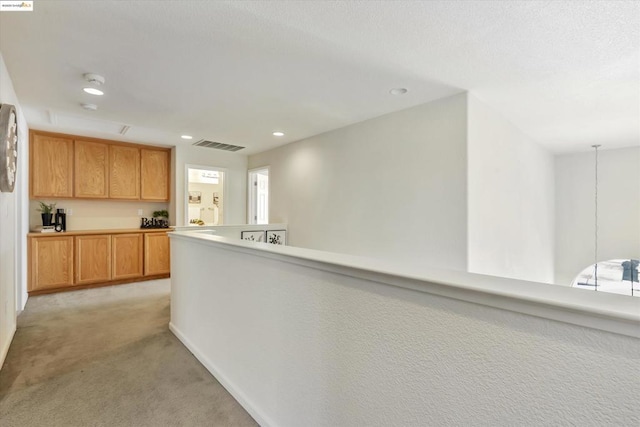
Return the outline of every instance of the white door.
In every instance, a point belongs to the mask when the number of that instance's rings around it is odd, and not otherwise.
[[[249,203],[248,224],[269,224],[269,171],[267,167],[255,170],[249,171],[249,178],[248,182],[249,186]]]

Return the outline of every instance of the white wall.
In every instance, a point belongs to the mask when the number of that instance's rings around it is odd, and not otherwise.
[[[466,269],[467,192],[466,187],[466,94],[461,94],[349,126],[249,157],[249,169],[270,165],[270,221],[288,223],[290,245],[368,256],[411,260],[461,270]]]
[[[468,147],[468,271],[483,274],[552,283],[554,278],[554,163],[552,154],[527,137],[518,129],[470,93],[469,98]]]
[[[16,106],[19,130],[17,182],[13,193],[0,193],[0,368],[3,363],[16,328],[17,312],[23,308],[26,301],[26,230],[28,223],[24,207],[27,203],[27,183],[28,171],[27,167],[28,149],[28,129],[4,61],[0,52],[0,103],[7,103]]]
[[[631,337],[395,286],[396,278],[367,272],[353,278],[339,266],[333,273],[325,262],[320,269],[288,261],[288,257],[234,246],[227,248],[208,242],[196,242],[172,237],[172,278],[171,329],[262,426],[439,426],[638,425],[640,412],[632,396],[640,394],[639,339]],[[611,301],[626,297],[607,295]],[[581,290],[562,289],[580,294]],[[540,288],[556,286],[534,284]]]
[[[46,198],[29,201],[29,221],[31,230],[42,225],[41,212],[38,211],[39,205],[38,201],[42,200],[48,203],[55,202],[56,208],[63,208],[67,212],[66,223],[67,231],[83,230],[140,228],[142,217],[151,218],[154,211],[168,210],[169,203],[157,203],[137,201],[98,200],[64,199]],[[142,215],[138,215],[138,210],[142,210]],[[71,209],[72,215],[68,215]]]
[[[186,165],[203,166],[212,166],[225,171],[224,218],[225,224],[246,224],[246,192],[247,170],[247,157],[237,153],[228,153],[223,151],[189,145],[181,145],[174,148],[172,152],[173,163],[172,178],[172,194],[176,196],[172,198],[170,206],[171,224],[180,226],[185,225],[185,207],[188,203],[185,191]]]
[[[556,283],[567,285],[585,268],[594,263],[594,205],[595,153],[590,151],[556,156],[555,162],[556,190]],[[598,243],[599,261],[623,258],[640,259],[640,147],[609,150],[603,147],[599,150],[598,193]]]

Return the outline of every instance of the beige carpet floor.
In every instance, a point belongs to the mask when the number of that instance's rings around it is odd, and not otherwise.
[[[25,311],[18,317],[18,328],[0,376],[0,423],[1,427],[70,426],[256,426],[255,422],[168,329],[170,281],[162,280],[39,296],[29,298]]]

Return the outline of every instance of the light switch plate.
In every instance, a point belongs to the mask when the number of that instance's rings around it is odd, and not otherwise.
[[[143,211],[144,210],[140,209],[138,211],[138,216],[142,216],[143,215]]]

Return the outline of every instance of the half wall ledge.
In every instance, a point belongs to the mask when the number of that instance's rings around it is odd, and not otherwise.
[[[189,242],[195,245],[193,251],[202,245],[301,266],[316,270],[339,274],[378,284],[407,289],[557,321],[633,337],[640,338],[640,299],[611,293],[597,292],[555,285],[420,266],[343,254],[334,253],[290,246],[278,246],[189,231],[177,231],[169,234],[172,240]]]

